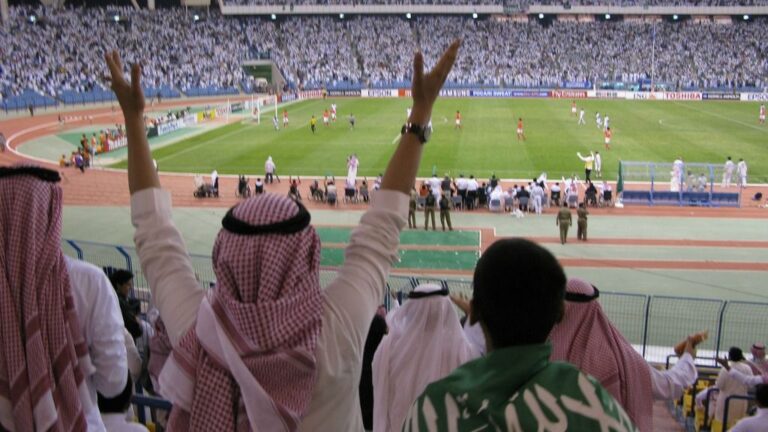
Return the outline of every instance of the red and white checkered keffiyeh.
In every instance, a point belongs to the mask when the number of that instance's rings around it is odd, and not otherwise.
[[[0,176],[0,280],[0,386],[0,422],[3,428],[13,431],[85,431],[87,427],[84,413],[92,407],[84,378],[94,372],[76,312],[64,258],[60,249],[62,192],[56,183],[47,182],[30,175]]]
[[[313,227],[309,226],[293,234],[243,235],[221,230],[213,248],[213,264],[218,286],[202,303],[195,327],[184,336],[166,363],[160,378],[162,391],[174,404],[169,425],[172,430],[263,430],[267,431],[296,430],[309,402],[317,379],[315,349],[322,324],[323,307],[319,281],[320,240]],[[292,199],[272,194],[263,194],[245,201],[233,210],[234,217],[254,227],[287,220],[298,214],[298,206]]]
[[[572,363],[585,373],[594,376],[624,408],[639,430],[645,432],[652,432],[652,415],[653,397],[650,374],[647,363],[642,357],[613,325],[603,311],[598,301],[594,300],[586,302],[576,302],[566,301],[565,314],[563,321],[554,327],[550,337],[553,348],[551,357],[552,361],[566,361]],[[590,283],[580,279],[570,278],[567,284],[566,292],[590,296],[594,295],[594,288]]]
[[[155,334],[149,339],[149,345],[150,355],[147,364],[147,369],[155,391],[158,394],[162,395],[158,380],[163,367],[172,350],[172,345],[161,317],[157,317],[154,326]]]

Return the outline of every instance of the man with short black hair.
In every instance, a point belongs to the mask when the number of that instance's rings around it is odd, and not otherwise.
[[[127,270],[121,269],[111,269],[113,270],[109,275],[109,279],[117,295],[120,309],[125,327],[134,339],[140,338],[143,334],[143,330],[140,322],[138,316],[140,312],[140,304],[138,300],[129,298],[129,295],[133,285],[133,273]]]
[[[499,240],[489,247],[479,260],[474,272],[470,319],[471,324],[479,323],[485,336],[487,356],[464,364],[447,377],[429,385],[412,407],[403,426],[403,431],[476,431],[490,426],[495,430],[548,430],[556,424],[560,430],[587,431],[595,430],[636,431],[635,426],[615,399],[597,382],[568,363],[550,363],[551,346],[546,342],[552,328],[563,317],[566,277],[558,261],[549,251],[530,241],[520,238]],[[511,266],[526,268],[525,272],[508,273]]]
[[[131,408],[131,399],[133,391],[133,382],[129,374],[127,380],[127,384],[124,389],[123,392],[112,398],[103,397],[100,393],[98,396],[98,406],[103,421],[107,431],[112,432],[147,432],[147,428],[142,424],[126,421],[126,412]]]

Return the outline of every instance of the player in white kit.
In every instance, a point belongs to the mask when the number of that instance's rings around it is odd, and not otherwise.
[[[585,125],[586,123],[584,116],[585,118],[585,113],[584,109],[581,109],[579,113],[578,125]]]
[[[737,166],[737,170],[739,178],[738,179],[738,185],[743,188],[746,188],[747,184],[747,174],[748,168],[746,163],[743,159],[739,159]]]
[[[764,124],[766,119],[766,108],[764,104],[761,104],[759,114],[759,120],[760,124]]]
[[[606,115],[604,119],[604,129],[606,130],[610,128],[609,121],[610,123],[610,119],[608,115]]]
[[[599,112],[597,112],[596,115],[596,124],[598,129],[602,129],[602,118]]]
[[[728,156],[726,161],[724,165],[723,180],[721,186],[726,188],[730,187],[734,170],[735,169],[735,165],[730,156]]]
[[[331,120],[334,122],[336,122],[337,118],[337,106],[334,102],[332,105],[331,103]]]

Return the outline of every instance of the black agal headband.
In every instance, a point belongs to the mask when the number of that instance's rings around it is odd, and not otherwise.
[[[568,292],[566,291],[565,295],[565,300],[571,302],[584,303],[589,302],[598,298],[599,296],[599,291],[593,284],[592,287],[595,292],[591,295],[585,294]]]
[[[426,292],[422,291],[411,291],[408,295],[408,299],[417,299],[434,296],[445,296],[449,295],[449,291],[446,287],[439,290]]]
[[[58,172],[44,168],[31,166],[22,166],[20,167],[0,167],[0,178],[15,176],[28,175],[35,177],[43,181],[56,183],[60,181],[61,178]]]
[[[309,213],[303,205],[299,201],[294,201],[298,207],[298,211],[296,215],[286,220],[264,225],[251,225],[243,221],[236,218],[233,213],[234,207],[229,210],[221,222],[224,229],[234,234],[247,235],[286,234],[292,234],[300,231],[309,226],[311,218]]]

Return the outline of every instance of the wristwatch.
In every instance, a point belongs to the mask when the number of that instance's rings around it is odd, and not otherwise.
[[[427,125],[420,125],[408,123],[403,125],[401,131],[401,136],[407,133],[411,133],[417,136],[422,145],[428,142],[431,136],[432,129]]]

